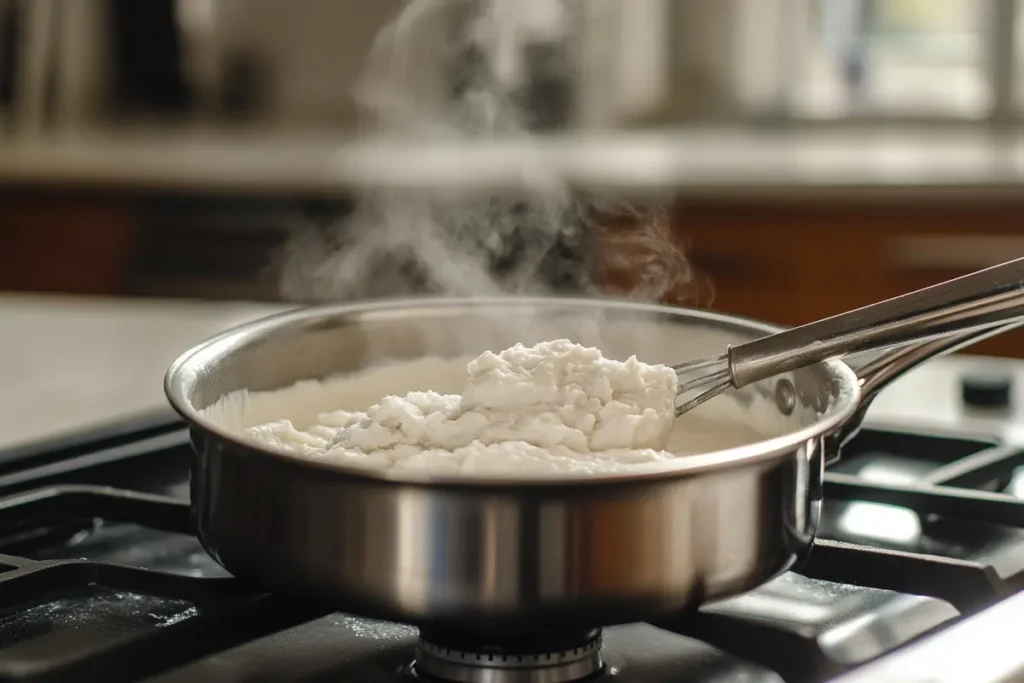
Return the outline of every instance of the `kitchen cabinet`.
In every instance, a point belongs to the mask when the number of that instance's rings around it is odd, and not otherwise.
[[[886,203],[840,202],[819,203],[768,201],[757,203],[747,202],[684,203],[674,213],[674,235],[684,246],[693,266],[713,283],[713,297],[698,291],[685,293],[697,305],[789,325],[803,323],[900,294],[1024,255],[1024,205],[1009,203]],[[1017,357],[1024,357],[1024,332],[1012,332],[973,346],[972,352]]]
[[[790,199],[740,197],[679,201],[656,237],[636,240],[635,220],[603,220],[599,248],[609,289],[614,293],[637,288],[641,263],[668,278],[681,274],[672,249],[682,248],[696,276],[692,279],[680,277],[662,298],[671,303],[695,305],[788,325],[799,324],[887,298],[1013,258],[1024,256],[1024,202],[1002,199],[944,201],[933,192],[915,198],[811,200],[794,192]],[[139,215],[144,199],[113,195],[29,192],[0,194],[0,289],[118,295],[271,297],[274,289],[266,270],[278,246],[262,222],[260,230],[202,231],[197,216],[141,229]],[[1024,331],[1009,333],[971,348],[974,352],[1024,358]],[[285,219],[260,208],[268,225]]]
[[[121,288],[125,265],[131,251],[132,231],[130,207],[122,200],[94,195],[38,192],[0,193],[0,289],[47,292],[64,292],[84,294],[117,294]]]

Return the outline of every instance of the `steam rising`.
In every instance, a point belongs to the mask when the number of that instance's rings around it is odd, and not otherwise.
[[[429,293],[459,296],[561,293],[597,294],[607,292],[651,300],[679,300],[693,277],[683,253],[670,234],[667,207],[637,208],[612,200],[581,202],[547,169],[537,167],[528,193],[483,197],[440,190],[429,194],[382,192],[362,196],[353,214],[326,227],[309,226],[299,231],[288,246],[282,266],[282,294],[289,299],[319,301]],[[575,0],[412,0],[377,38],[355,96],[365,117],[360,123],[364,130],[402,136],[449,140],[485,137],[527,136],[558,125],[574,81],[566,22]],[[595,220],[598,215],[628,216],[626,225],[614,230]],[[453,12],[464,12],[465,21],[452,21]],[[451,36],[453,24],[463,28]]]

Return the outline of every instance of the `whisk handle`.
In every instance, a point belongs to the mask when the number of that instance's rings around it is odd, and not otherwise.
[[[1003,324],[1024,316],[1024,257],[874,304],[758,339],[731,346],[728,355],[733,384],[738,387],[817,362],[860,352],[882,349],[960,332]]]

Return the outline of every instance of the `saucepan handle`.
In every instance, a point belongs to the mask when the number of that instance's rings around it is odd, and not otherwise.
[[[922,344],[940,338],[954,338],[975,330],[999,328],[1024,315],[1024,257],[841,314],[729,347],[729,367],[733,383],[737,387],[827,359],[912,344]],[[950,348],[944,344],[924,359]]]
[[[844,359],[856,372],[860,382],[862,392],[859,411],[829,438],[833,441],[827,451],[830,462],[838,458],[840,450],[859,432],[865,413],[878,393],[896,379],[928,360],[966,348],[978,342],[1024,325],[1024,316],[1001,326],[975,329],[955,335],[930,340],[893,349],[861,358],[856,357]]]

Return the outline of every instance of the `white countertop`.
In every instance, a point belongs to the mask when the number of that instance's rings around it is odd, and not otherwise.
[[[110,187],[121,190],[345,195],[354,189],[387,185],[416,189],[439,178],[488,191],[506,182],[555,175],[574,186],[693,194],[750,194],[864,192],[875,194],[926,192],[928,196],[994,194],[1015,198],[1024,182],[1024,135],[980,130],[858,130],[758,131],[743,129],[688,130],[641,133],[611,137],[520,140],[493,147],[466,147],[437,141],[415,149],[407,142],[369,143],[338,132],[309,130],[280,132],[185,129],[50,134],[23,140],[0,139],[0,182],[63,186]]]
[[[78,297],[4,294],[0,296],[0,449],[166,406],[162,386],[163,374],[172,361],[190,346],[229,327],[282,309],[267,304],[147,300],[120,300]]]
[[[162,388],[163,373],[175,358],[192,345],[224,329],[283,309],[282,305],[187,301],[104,299],[60,296],[0,294],[0,449],[166,406]],[[1007,369],[1006,361],[962,356],[930,362],[897,382],[877,399],[869,415],[870,421],[925,426],[961,428],[1000,436],[1024,444],[1024,361],[1009,366],[1015,377],[1015,409],[1008,414],[965,414],[960,404],[958,379],[967,369],[995,365]]]

